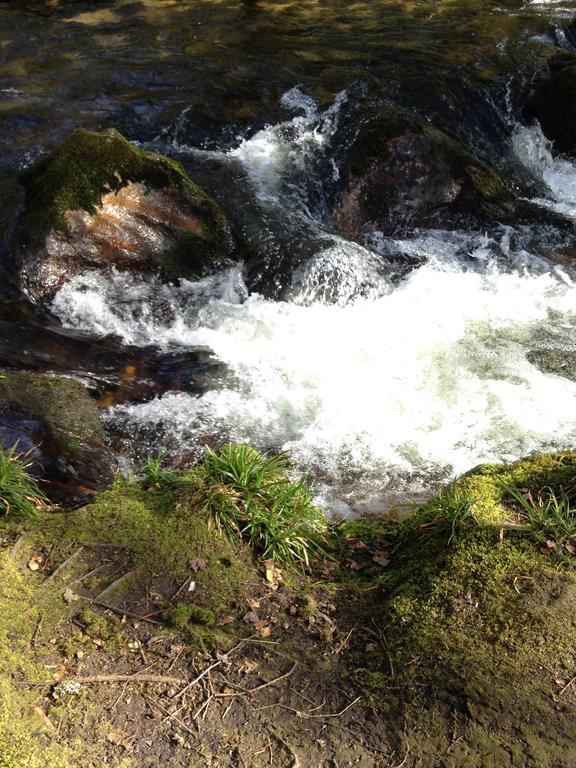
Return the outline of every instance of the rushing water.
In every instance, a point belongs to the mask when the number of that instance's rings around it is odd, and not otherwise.
[[[548,354],[576,354],[576,288],[568,254],[574,252],[573,222],[576,217],[576,164],[556,155],[537,125],[522,124],[519,107],[553,42],[555,25],[576,12],[576,2],[486,2],[459,0],[367,3],[323,2],[121,2],[91,3],[0,3],[0,28],[6,30],[0,86],[7,129],[1,139],[6,224],[13,222],[13,175],[74,126],[121,128],[133,139],[178,158],[220,202],[256,256],[251,263],[199,281],[170,286],[124,274],[87,273],[62,286],[43,324],[63,335],[102,339],[116,356],[124,346],[163,356],[204,350],[221,363],[201,391],[182,391],[165,382],[161,396],[115,405],[104,414],[116,447],[134,460],[154,451],[179,462],[192,460],[203,446],[225,440],[248,441],[263,449],[289,450],[297,466],[310,472],[329,510],[383,510],[390,498],[417,493],[480,462],[512,459],[534,451],[574,445],[576,434],[576,379],[541,365]],[[361,123],[392,105],[432,121],[508,176],[518,195],[531,200],[543,214],[532,221],[480,230],[402,230],[393,236],[375,232],[363,246],[335,235],[330,224],[346,160]]]

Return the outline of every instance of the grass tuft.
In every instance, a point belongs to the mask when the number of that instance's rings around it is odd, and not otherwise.
[[[474,500],[471,494],[457,484],[453,483],[442,489],[434,498],[415,506],[415,515],[399,525],[399,532],[401,536],[413,537],[416,533],[418,539],[428,539],[437,535],[446,536],[448,544],[460,534],[463,529],[477,524],[473,511]]]
[[[0,450],[0,516],[19,518],[34,518],[39,511],[48,508],[48,500],[36,481],[29,473],[29,469],[32,463],[29,452],[23,453],[17,453],[17,444],[6,450]]]
[[[576,508],[573,504],[573,495],[561,487],[556,490],[550,487],[546,487],[537,492],[518,488],[510,484],[502,483],[503,489],[536,537],[544,543],[553,542],[558,554],[574,555],[576,552]]]
[[[230,537],[240,535],[263,560],[272,560],[275,564],[308,566],[312,558],[322,552],[322,544],[327,524],[324,514],[313,505],[311,493],[305,477],[293,483],[288,477],[289,464],[285,453],[266,457],[248,445],[227,444],[216,451],[208,450],[198,468],[203,482],[205,506],[218,527]]]
[[[143,484],[145,488],[157,490],[168,490],[176,485],[178,479],[177,474],[173,471],[162,468],[160,459],[148,455],[146,463],[142,468],[140,473],[143,478]]]

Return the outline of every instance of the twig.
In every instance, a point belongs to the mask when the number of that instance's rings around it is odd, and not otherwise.
[[[188,584],[192,577],[188,576],[181,586],[179,587],[169,600],[171,604],[182,591],[187,584]]]
[[[576,676],[575,676],[563,687],[558,696],[562,696],[568,688],[570,688],[576,680]]]
[[[89,597],[79,595],[81,598],[93,604],[116,613],[122,616],[126,616],[141,621],[145,621],[159,626],[163,622],[159,622],[145,616],[139,615],[121,608],[118,608],[109,604],[98,601]]]
[[[177,662],[184,651],[184,648],[181,648],[181,649],[177,654],[170,664],[166,672],[170,672]]]
[[[333,653],[333,655],[338,655],[346,646],[353,632],[354,632],[354,628],[352,628],[348,633],[344,639]]]
[[[154,706],[155,706],[166,715],[170,715],[170,713],[158,702],[145,694],[144,695],[145,699]],[[174,722],[176,723],[184,730],[196,739],[196,734],[184,723],[178,718],[174,717]]]
[[[186,684],[183,689],[182,689],[173,696],[171,700],[175,701],[177,700],[192,687],[200,681],[215,668],[226,661],[230,655],[243,645],[246,640],[242,639],[218,660],[204,670],[194,679]]]
[[[257,692],[275,684],[289,677],[295,670],[299,663],[295,662],[289,671],[277,677],[272,680],[250,689],[244,689],[238,692],[225,693],[219,693],[215,694],[215,698],[224,698],[240,696],[252,695]]]
[[[195,678],[184,686],[181,690],[174,695],[171,700],[174,701],[178,700],[185,693],[192,687],[205,677],[210,671],[218,666],[222,663],[222,660],[217,660],[219,661],[215,662],[207,668]]]
[[[79,556],[85,547],[81,546],[66,559],[42,582],[42,587],[48,583],[53,580],[72,562]]]
[[[43,622],[43,616],[42,614],[39,618],[31,640],[31,647],[34,648],[36,647],[36,643],[37,639],[41,626]]]
[[[26,536],[26,533],[21,533],[15,541],[10,551],[9,556],[9,560],[13,560],[19,548],[23,541]]]
[[[115,708],[124,695],[126,691],[128,684],[126,681],[120,693],[113,703],[108,709],[111,710]]]
[[[126,580],[131,577],[135,573],[132,571],[128,571],[116,579],[112,582],[93,599],[96,601],[103,597],[106,594],[112,591]]]
[[[407,760],[410,753],[410,749],[408,748],[407,750],[404,758],[400,763],[395,766],[391,766],[390,768],[403,768]]]
[[[88,676],[73,676],[63,679],[81,684],[116,683],[122,682],[127,683],[135,682],[138,683],[152,683],[181,684],[183,679],[161,675],[154,675],[136,673],[132,674],[108,674]],[[17,685],[22,685],[32,687],[40,687],[48,685],[55,685],[62,681],[51,679],[34,682],[23,681],[14,683]]]
[[[341,716],[359,701],[362,698],[359,696],[340,711],[336,713],[320,714],[309,714],[314,710],[310,710],[307,712],[296,709],[280,703],[275,703],[258,708],[258,711],[275,707],[278,707],[294,713],[298,717],[306,719],[321,719],[336,718]]]
[[[80,583],[96,573],[104,568],[106,568],[108,564],[108,561],[98,566],[79,577],[68,583],[71,587],[73,584]]]
[[[276,732],[273,728],[269,727],[271,734],[289,753],[293,760],[292,764],[290,768],[300,768],[300,761],[294,749],[289,745],[287,741]]]
[[[198,709],[196,713],[192,716],[192,720],[197,720],[197,719],[204,710],[204,717],[206,713],[205,711],[214,697],[211,693],[208,697],[202,704]]]

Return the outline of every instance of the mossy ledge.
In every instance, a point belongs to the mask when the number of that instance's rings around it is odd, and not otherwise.
[[[331,557],[317,563],[312,571],[270,581],[255,552],[214,525],[197,469],[175,474],[155,469],[154,479],[118,481],[89,504],[66,515],[45,513],[23,526],[6,520],[0,523],[2,585],[0,589],[0,684],[3,696],[0,714],[0,766],[9,768],[24,765],[58,768],[102,764],[102,755],[123,766],[116,743],[79,745],[70,726],[51,730],[42,726],[42,711],[54,719],[59,716],[48,688],[37,690],[22,684],[47,678],[46,665],[58,679],[74,679],[78,649],[89,656],[90,671],[135,668],[127,649],[137,636],[141,647],[181,648],[165,665],[189,679],[226,657],[220,656],[253,631],[250,614],[267,612],[265,639],[249,647],[260,655],[242,658],[241,670],[263,669],[275,657],[281,665],[247,685],[251,689],[294,668],[284,660],[298,661],[303,670],[271,688],[265,686],[259,699],[286,743],[296,743],[303,725],[317,722],[302,717],[292,689],[311,684],[315,699],[333,702],[327,711],[338,712],[354,700],[354,708],[337,723],[353,729],[360,718],[367,744],[414,768],[568,768],[576,764],[576,693],[570,683],[576,674],[576,579],[572,557],[565,557],[524,520],[508,489],[514,487],[535,498],[545,489],[575,495],[576,453],[566,452],[531,457],[511,465],[483,465],[462,476],[401,524],[366,519],[333,525],[325,545]],[[227,675],[211,680],[223,703],[210,710],[207,723],[248,752],[262,728],[248,710],[240,732],[221,716],[234,696],[245,697],[246,684],[230,689]],[[85,737],[110,715],[88,686],[66,711],[66,724],[78,719]],[[209,751],[213,766],[234,765],[200,736],[194,744],[203,757],[189,765],[205,765]],[[31,556],[40,554],[49,561],[48,572],[34,573],[25,567]],[[298,743],[301,765],[314,765],[313,743]],[[341,731],[326,746],[343,761]],[[348,698],[335,704],[336,691],[346,689]],[[154,617],[152,626],[134,619],[142,615]],[[150,721],[144,717],[137,733],[145,733]],[[167,693],[161,706],[174,707]],[[109,696],[114,703],[121,688]]]

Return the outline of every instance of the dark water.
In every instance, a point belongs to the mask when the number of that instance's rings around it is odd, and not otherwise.
[[[0,225],[3,235],[3,261],[10,272],[9,234],[21,202],[17,175],[74,128],[118,128],[129,138],[173,155],[216,197],[258,255],[312,251],[329,230],[330,213],[338,187],[330,170],[345,159],[360,125],[380,111],[393,108],[428,120],[454,137],[477,156],[503,171],[520,195],[528,190],[530,180],[510,148],[510,138],[520,121],[520,109],[550,55],[562,25],[576,14],[576,3],[469,0],[427,0],[371,2],[255,0],[211,2],[192,0],[115,0],[96,2],[0,0]],[[164,350],[95,335],[87,328],[65,329],[49,312],[28,307],[9,283],[4,281],[0,364],[89,375],[97,382],[103,404],[144,400],[164,391],[204,392],[203,376],[219,363],[209,350],[188,349]],[[288,165],[274,208],[246,177],[246,170],[223,160],[266,127],[286,122],[290,131],[295,110],[282,96],[296,87],[301,101],[311,99],[318,116],[338,103],[338,126],[331,132],[331,156],[322,155],[314,167]],[[555,246],[572,247],[572,219],[554,232]],[[127,363],[138,372],[130,387],[121,377]],[[531,246],[547,237],[537,227],[529,233]],[[521,249],[523,232],[519,226],[513,233]],[[253,152],[251,162],[256,174],[258,159]]]

